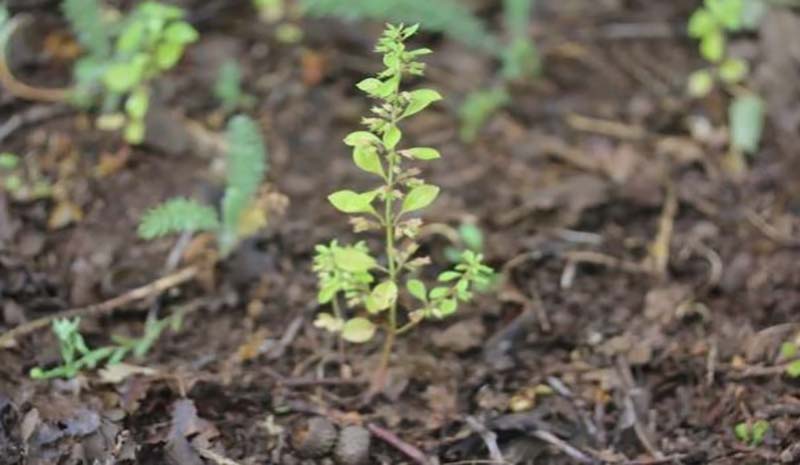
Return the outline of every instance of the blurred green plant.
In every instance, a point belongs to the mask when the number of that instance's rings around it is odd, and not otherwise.
[[[36,166],[23,166],[22,160],[18,155],[8,152],[2,152],[0,155],[0,188],[9,194],[12,199],[19,201],[26,201],[35,200],[51,196],[53,190],[50,182],[42,176]]]
[[[233,60],[227,60],[220,68],[214,86],[214,95],[221,105],[225,112],[231,112],[238,109],[250,106],[253,102],[253,97],[245,93],[242,88],[242,73],[239,64]]]
[[[366,244],[341,245],[336,241],[315,247],[314,270],[318,277],[320,304],[332,304],[334,313],[320,313],[315,324],[353,343],[367,342],[374,337],[377,327],[374,321],[384,314],[386,336],[380,361],[372,386],[381,386],[396,336],[407,332],[426,319],[441,319],[454,314],[460,302],[467,302],[473,297],[471,287],[485,282],[492,269],[483,264],[481,254],[465,250],[454,269],[441,273],[437,279],[438,285],[429,290],[421,280],[411,277],[405,280],[407,292],[418,302],[408,316],[408,322],[401,326],[397,313],[401,281],[403,274],[416,275],[430,260],[426,257],[413,257],[420,246],[416,241],[422,221],[409,215],[432,205],[441,189],[418,178],[419,169],[405,164],[412,161],[426,162],[440,158],[439,151],[429,147],[398,148],[403,136],[399,123],[423,110],[443,97],[433,89],[401,90],[403,77],[424,75],[424,65],[419,58],[432,52],[427,49],[408,50],[405,43],[417,30],[417,26],[405,27],[388,25],[375,50],[383,55],[385,70],[358,83],[357,88],[378,102],[372,109],[373,115],[362,119],[368,130],[351,132],[343,141],[353,149],[353,161],[358,168],[379,178],[382,184],[365,192],[342,190],[329,195],[328,200],[337,210],[350,215],[355,232],[383,231],[386,265],[371,255]],[[346,317],[340,306],[339,295],[343,295],[346,307],[363,307],[362,316]],[[383,275],[381,279],[376,279],[375,273]]]
[[[744,443],[754,447],[761,445],[770,429],[769,421],[763,420],[758,420],[751,424],[750,422],[742,422],[737,424],[734,429],[735,434],[738,440]]]
[[[140,237],[147,239],[152,239],[173,233],[206,231],[215,233],[222,257],[227,256],[242,239],[252,234],[266,223],[266,215],[259,207],[257,200],[259,191],[264,179],[267,168],[267,158],[266,147],[256,122],[242,114],[232,117],[228,125],[226,139],[228,147],[225,190],[219,214],[215,208],[190,199],[176,198],[169,200],[147,212],[142,218],[138,230]]]
[[[94,369],[101,365],[114,365],[121,362],[131,355],[138,359],[143,359],[164,331],[169,328],[174,332],[180,331],[183,315],[179,312],[172,316],[163,319],[147,318],[145,325],[144,334],[138,338],[131,338],[119,336],[112,336],[113,345],[90,349],[79,330],[81,318],[69,319],[55,319],[52,324],[52,330],[58,340],[61,359],[61,365],[48,369],[37,367],[31,369],[30,376],[34,379],[72,378],[82,371]]]
[[[165,72],[171,69],[180,61],[186,46],[198,40],[199,34],[185,19],[184,11],[177,7],[153,1],[140,2],[129,14],[113,19],[113,15],[103,13],[106,7],[98,0],[63,0],[62,9],[86,54],[76,62],[73,72],[76,84],[71,96],[76,105],[87,107],[99,102],[102,114],[98,120],[98,127],[110,130],[125,128],[123,134],[126,141],[136,144],[143,141],[145,133],[145,117],[150,106],[151,83]]]
[[[699,41],[699,51],[702,57],[709,62],[711,66],[693,72],[688,78],[688,91],[691,96],[698,98],[704,97],[712,91],[716,83],[721,83],[735,96],[728,109],[728,117],[731,136],[730,144],[734,151],[754,154],[758,149],[763,131],[765,115],[764,103],[754,92],[746,88],[744,83],[750,72],[749,64],[743,59],[730,56],[728,52],[728,34],[755,29],[758,25],[765,5],[759,0],[705,0],[704,4],[693,13],[688,22],[688,34]]]

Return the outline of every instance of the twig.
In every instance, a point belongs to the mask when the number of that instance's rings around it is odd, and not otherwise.
[[[467,416],[465,420],[470,428],[475,432],[480,435],[487,447],[491,460],[495,462],[506,462],[499,448],[497,441],[497,434],[490,430],[475,418],[471,416]]]
[[[141,287],[133,289],[119,296],[100,303],[60,312],[37,319],[21,325],[0,335],[0,349],[8,347],[18,338],[50,325],[53,320],[61,318],[71,318],[81,316],[96,316],[111,312],[116,309],[136,301],[157,295],[171,288],[193,279],[198,274],[198,267],[190,266]]]
[[[655,445],[648,429],[642,422],[639,411],[633,398],[641,393],[641,388],[636,385],[628,361],[622,356],[618,356],[616,362],[617,368],[621,381],[624,397],[625,410],[632,415],[634,432],[642,445],[654,458],[659,459],[663,458],[664,456]]]
[[[615,121],[608,120],[584,116],[576,114],[569,114],[566,118],[567,124],[574,129],[583,131],[596,133],[621,139],[634,140],[641,140],[646,138],[647,132],[643,127],[630,125]]]
[[[575,460],[581,463],[594,464],[596,461],[581,451],[548,431],[542,430],[534,430],[531,434],[538,439],[539,439],[552,445]]]
[[[800,246],[800,240],[787,235],[768,223],[763,217],[751,209],[747,209],[745,212],[745,216],[750,223],[763,234],[768,238],[781,245],[789,247],[796,247]]]
[[[564,254],[566,258],[579,264],[586,263],[605,266],[634,274],[650,274],[652,270],[648,267],[639,263],[615,257],[601,253],[592,251],[569,251]]]
[[[9,118],[6,122],[0,125],[0,142],[2,142],[17,130],[25,126],[43,122],[49,119],[54,118],[68,114],[74,111],[73,109],[62,105],[38,105],[31,107],[24,112],[15,114]]]
[[[203,457],[214,462],[219,465],[240,465],[239,463],[233,460],[223,456],[209,449],[194,446],[194,449]]]
[[[69,90],[62,88],[55,89],[45,88],[39,88],[28,85],[15,78],[8,65],[7,57],[10,39],[16,32],[21,27],[29,23],[34,19],[31,15],[25,14],[18,14],[11,18],[0,30],[0,82],[9,92],[17,97],[31,100],[49,102],[62,102],[66,100],[68,95]]]
[[[431,462],[427,456],[418,448],[402,440],[393,432],[374,424],[367,424],[367,429],[374,435],[390,445],[420,465],[431,465]]]
[[[677,196],[673,184],[668,182],[667,192],[659,222],[658,232],[649,248],[649,262],[654,273],[661,278],[665,276],[669,264],[670,250],[670,243],[672,238],[674,226],[674,222],[678,206]]]

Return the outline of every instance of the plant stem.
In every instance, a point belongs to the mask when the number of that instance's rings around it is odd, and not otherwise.
[[[389,280],[397,285],[397,266],[395,258],[394,239],[393,196],[396,154],[392,149],[387,156],[388,161],[387,188],[384,212],[384,224],[386,232],[386,251],[388,266]],[[385,373],[388,367],[390,357],[396,335],[397,317],[397,299],[393,299],[389,309],[386,339],[385,340],[378,370],[376,372],[376,383],[382,384]]]

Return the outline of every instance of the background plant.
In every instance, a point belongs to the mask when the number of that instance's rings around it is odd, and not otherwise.
[[[756,28],[764,8],[764,4],[756,0],[705,0],[704,4],[693,13],[688,24],[689,35],[699,41],[699,51],[702,57],[710,63],[709,67],[695,71],[689,76],[688,91],[693,97],[704,97],[712,91],[716,83],[721,83],[735,97],[729,106],[728,115],[732,149],[751,154],[757,151],[763,130],[765,115],[764,103],[754,92],[746,88],[745,83],[750,71],[749,65],[745,60],[731,56],[728,47],[728,34]]]
[[[143,358],[165,330],[169,328],[174,332],[179,331],[182,321],[182,313],[178,313],[165,319],[147,318],[143,335],[138,338],[131,338],[120,336],[111,336],[115,344],[94,349],[90,349],[80,332],[80,318],[71,319],[55,319],[52,324],[52,330],[58,340],[61,359],[61,365],[48,369],[37,366],[30,371],[30,376],[35,379],[66,378],[72,378],[82,371],[88,369],[94,369],[101,365],[113,365],[121,362],[131,355],[138,359]]]
[[[364,192],[342,190],[329,195],[328,200],[339,211],[352,215],[351,221],[356,232],[375,230],[383,232],[384,264],[372,256],[366,244],[341,245],[336,241],[317,247],[314,263],[319,282],[319,304],[332,304],[335,313],[320,313],[316,325],[333,332],[339,332],[345,340],[357,343],[369,341],[376,332],[376,321],[383,321],[386,335],[381,361],[375,380],[382,380],[396,336],[411,329],[424,320],[444,318],[453,314],[460,303],[472,299],[471,286],[487,282],[491,269],[483,264],[482,255],[466,250],[453,270],[442,272],[437,279],[438,284],[429,291],[423,281],[415,277],[430,260],[425,257],[414,257],[419,245],[415,240],[423,221],[411,215],[433,204],[441,189],[418,177],[420,170],[412,166],[411,162],[426,162],[440,158],[439,151],[429,147],[399,148],[402,140],[401,122],[441,99],[440,93],[430,89],[403,91],[401,85],[404,76],[423,76],[425,67],[418,59],[432,52],[427,49],[408,50],[404,42],[417,31],[417,26],[408,27],[388,25],[375,50],[383,55],[385,70],[358,83],[357,87],[376,102],[371,115],[362,120],[368,130],[352,132],[343,141],[352,148],[353,161],[358,168],[380,179],[380,185]],[[401,324],[397,310],[403,279],[408,293],[415,301],[406,323]],[[360,309],[357,316],[346,318],[338,300],[341,295],[347,307]]]
[[[214,95],[221,105],[224,112],[231,112],[237,109],[249,106],[253,103],[253,97],[245,93],[242,88],[242,72],[238,63],[233,60],[227,60],[220,68],[214,86]]]
[[[89,106],[99,102],[101,110],[104,114],[98,121],[98,126],[105,129],[124,128],[124,138],[131,143],[141,143],[145,133],[145,117],[149,108],[152,91],[151,83],[165,72],[173,68],[180,60],[187,45],[196,41],[200,35],[185,19],[183,9],[153,1],[140,2],[131,13],[112,21],[104,13],[104,6],[97,0],[64,0],[62,4],[63,11],[86,54],[75,63],[74,70],[76,85],[71,99],[78,105]]]
[[[263,182],[267,167],[266,147],[256,123],[251,119],[242,115],[232,117],[228,125],[226,138],[228,147],[225,189],[219,213],[214,207],[184,198],[171,199],[147,212],[142,219],[138,231],[142,238],[151,239],[173,233],[206,231],[216,233],[220,251],[223,257],[230,253],[241,239],[252,234],[266,223],[266,214],[259,204],[259,190]]]

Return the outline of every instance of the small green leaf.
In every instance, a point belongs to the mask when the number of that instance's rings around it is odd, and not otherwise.
[[[377,264],[376,260],[367,253],[352,247],[340,247],[333,250],[334,261],[337,267],[347,272],[356,273],[364,272],[374,268]]]
[[[381,141],[377,136],[370,132],[364,131],[356,131],[351,133],[346,137],[345,136],[344,142],[346,145],[354,147],[368,145],[376,145],[381,143]]]
[[[356,87],[371,96],[377,97],[380,92],[384,83],[378,79],[374,78],[367,78],[358,83]]]
[[[424,208],[430,205],[436,198],[440,190],[439,187],[425,184],[413,188],[406,196],[403,201],[402,208],[402,212],[410,212]]]
[[[124,93],[128,91],[141,80],[142,74],[141,66],[137,66],[133,63],[118,63],[112,65],[107,68],[103,76],[103,81],[106,87],[113,93]]]
[[[731,144],[735,147],[747,153],[752,154],[757,151],[763,131],[765,114],[764,103],[759,97],[753,94],[747,94],[736,98],[729,108],[729,122],[731,134]]]
[[[726,39],[724,33],[721,31],[716,31],[705,36],[701,39],[700,48],[701,55],[710,62],[715,63],[719,62],[722,58],[726,47]]]
[[[391,125],[386,131],[383,136],[383,143],[386,149],[390,150],[394,149],[399,142],[402,136],[400,129],[395,125]]]
[[[442,99],[442,96],[437,91],[430,89],[421,89],[410,92],[409,103],[401,117],[406,117],[411,116],[421,111],[434,102]]]
[[[780,357],[785,360],[791,359],[796,357],[798,352],[798,346],[793,342],[788,341],[781,344],[780,350]]]
[[[750,441],[750,428],[748,424],[744,422],[740,422],[735,426],[734,431],[737,438],[742,442],[749,443]]]
[[[396,301],[398,292],[396,284],[391,281],[385,281],[375,286],[366,300],[366,307],[369,312],[374,314],[387,309]]]
[[[730,58],[722,62],[719,66],[718,70],[720,78],[725,82],[729,84],[734,84],[739,82],[747,76],[749,69],[747,62],[741,59]]]
[[[792,378],[796,378],[800,377],[800,360],[796,360],[792,362],[786,367],[786,372],[788,376]]]
[[[461,273],[460,273],[453,271],[445,271],[438,276],[437,280],[441,282],[447,282],[452,281],[458,279],[462,276]]]
[[[155,56],[158,67],[163,70],[168,70],[175,66],[180,59],[182,55],[184,47],[182,44],[174,42],[163,42],[157,46]]]
[[[17,167],[19,163],[19,157],[16,155],[9,152],[0,153],[0,168],[5,169],[13,169]]]
[[[765,420],[757,420],[753,425],[751,431],[752,435],[752,439],[751,444],[755,446],[759,446],[763,441],[766,435],[770,428],[770,424]]]
[[[179,44],[184,45],[197,41],[199,37],[198,32],[191,25],[184,21],[177,21],[179,22],[174,22],[168,26],[164,32],[164,36],[167,41]]]
[[[374,191],[360,194],[350,190],[342,190],[329,195],[328,199],[333,206],[344,213],[374,213],[375,211],[371,203],[378,194]]]
[[[446,317],[453,314],[456,310],[458,305],[456,299],[445,299],[440,303],[439,308],[440,312],[440,317]]]
[[[403,154],[419,160],[431,160],[440,158],[440,154],[439,151],[433,148],[425,147],[417,147],[408,149],[402,151]]]
[[[353,151],[353,161],[359,168],[367,172],[375,174],[384,178],[384,171],[376,147],[369,145],[361,145],[355,147]]]
[[[688,24],[688,32],[690,37],[698,39],[718,29],[719,27],[717,22],[712,14],[707,10],[703,8],[700,8],[694,12],[690,18]]]
[[[705,6],[714,18],[718,22],[728,29],[733,31],[738,30],[741,25],[741,19],[744,1],[753,1],[751,0],[705,0]]]
[[[320,289],[317,296],[318,303],[322,305],[332,301],[339,289],[338,283],[334,282],[330,282],[325,286]]]
[[[145,34],[145,24],[140,21],[134,21],[129,23],[118,37],[116,47],[118,52],[125,54],[129,54],[134,52],[139,49]]]
[[[149,99],[147,89],[143,87],[137,87],[126,100],[125,105],[125,109],[128,115],[133,119],[140,120],[144,119],[148,109],[149,103]]]
[[[427,303],[427,293],[425,284],[421,281],[417,279],[409,279],[406,284],[406,286],[410,294],[419,300]]]
[[[123,136],[126,141],[131,144],[140,144],[144,140],[145,130],[145,124],[143,120],[139,119],[130,119],[127,124]]]
[[[429,293],[429,297],[431,300],[435,300],[440,299],[444,297],[449,293],[450,289],[446,287],[440,286],[432,289]]]
[[[349,342],[354,343],[363,343],[372,339],[375,333],[376,329],[374,324],[365,318],[357,317],[349,320],[345,323],[342,329],[342,337]]]
[[[706,97],[713,87],[713,77],[708,70],[699,70],[694,72],[689,76],[688,85],[688,92],[690,96],[698,98]]]
[[[464,244],[469,250],[480,251],[483,249],[483,234],[481,230],[477,225],[469,223],[464,223],[459,226],[458,232],[460,237]]]

